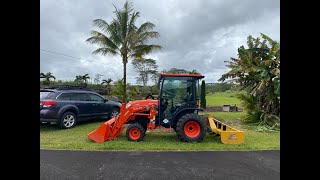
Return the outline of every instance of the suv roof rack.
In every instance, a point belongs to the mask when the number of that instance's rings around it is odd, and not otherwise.
[[[73,85],[53,85],[49,86],[42,89],[48,89],[63,90],[87,90],[85,86]]]

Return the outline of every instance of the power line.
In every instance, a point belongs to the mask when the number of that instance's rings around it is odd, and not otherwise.
[[[40,48],[40,50],[46,52],[55,54],[71,58],[76,59],[83,60],[91,62],[96,62],[93,60],[84,59],[82,58],[73,56],[64,54],[62,53],[57,52],[44,49]],[[115,71],[113,69],[114,67],[104,63],[100,63],[110,67],[113,72],[118,79],[119,77]]]
[[[60,53],[47,50],[43,49],[40,48],[41,51],[47,52],[55,54],[64,56],[76,59],[81,59],[81,58],[68,55]]]

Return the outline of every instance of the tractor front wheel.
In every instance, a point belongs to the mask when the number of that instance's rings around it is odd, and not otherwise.
[[[143,139],[145,135],[145,130],[141,124],[139,123],[134,123],[132,124],[131,124],[127,127],[126,134],[128,140],[131,141],[135,141],[139,142],[139,141],[143,140]]]
[[[205,122],[204,121],[199,115],[191,113],[192,114],[187,114],[182,117],[178,120],[176,128],[176,132],[180,141],[189,142],[199,142],[203,140],[205,136],[207,131]]]

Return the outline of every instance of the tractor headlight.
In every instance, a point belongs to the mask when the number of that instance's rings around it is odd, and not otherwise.
[[[125,107],[126,109],[130,107],[132,105],[129,103],[127,103]]]

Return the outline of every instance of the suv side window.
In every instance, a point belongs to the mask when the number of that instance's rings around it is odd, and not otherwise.
[[[78,101],[90,101],[90,97],[85,93],[70,93],[72,94],[71,99],[71,100]]]
[[[104,99],[101,97],[97,95],[93,94],[89,94],[91,101],[104,102]]]
[[[57,99],[62,100],[71,100],[71,93],[61,93],[58,97]]]

